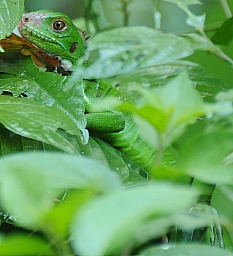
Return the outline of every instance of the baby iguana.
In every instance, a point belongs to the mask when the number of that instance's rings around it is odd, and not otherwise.
[[[39,11],[23,15],[18,25],[18,29],[24,39],[31,44],[35,48],[32,50],[27,48],[22,50],[22,54],[31,55],[35,62],[42,58],[42,61],[50,72],[56,68],[58,72],[66,75],[71,73],[75,64],[80,57],[84,56],[86,48],[86,42],[85,33],[78,29],[73,23],[70,18],[62,13],[58,13],[47,10]],[[105,83],[96,81],[84,81],[83,85],[84,89],[86,105],[87,128],[96,132],[113,146],[120,150],[146,170],[150,170],[154,163],[155,153],[154,149],[144,142],[140,137],[130,114],[120,112],[113,110],[104,111],[95,113],[88,113],[91,104],[98,98],[102,98],[107,94],[119,94],[116,90]],[[210,244],[218,244],[220,248],[225,246],[222,236],[221,225],[214,225],[209,228],[211,230],[209,237]],[[207,194],[202,197],[204,203],[208,204],[212,195],[214,185],[207,187]],[[187,236],[194,236],[190,232],[186,237],[188,241],[192,241]]]
[[[57,68],[60,73],[70,72],[73,68],[73,66],[80,57],[84,55],[86,47],[86,43],[85,32],[78,29],[73,23],[69,17],[62,13],[54,12],[47,10],[41,10],[41,11],[24,14],[21,19],[17,27],[22,37],[34,45],[47,55],[54,59],[58,59]]]

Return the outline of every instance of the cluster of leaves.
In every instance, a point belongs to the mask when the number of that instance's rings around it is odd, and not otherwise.
[[[194,16],[186,6],[200,2],[193,0],[168,1],[176,4],[188,14],[188,24],[201,32],[184,37],[164,33],[143,27],[128,27],[109,30],[98,34],[89,41],[90,65],[84,69],[81,60],[72,76],[68,78],[52,73],[40,72],[29,57],[22,56],[18,51],[1,53],[0,58],[0,120],[1,124],[0,147],[0,194],[1,208],[11,216],[11,221],[23,232],[15,233],[16,228],[7,235],[2,232],[0,244],[0,255],[108,255],[131,254],[137,249],[141,255],[191,255],[195,254],[232,255],[231,252],[199,245],[155,246],[151,248],[145,246],[148,241],[163,236],[165,231],[178,222],[181,227],[188,229],[208,223],[210,216],[202,215],[198,218],[180,212],[179,209],[188,209],[195,201],[201,192],[194,188],[173,184],[160,180],[176,180],[189,175],[209,184],[217,183],[219,189],[229,201],[232,194],[232,150],[232,91],[224,92],[220,81],[205,72],[198,65],[181,59],[190,56],[197,49],[214,52],[221,57],[225,55],[204,35],[204,16]],[[107,99],[100,102],[94,109],[118,108],[133,113],[142,138],[156,149],[157,157],[151,173],[152,181],[148,182],[138,174],[139,167],[104,141],[93,137],[88,138],[84,113],[83,93],[81,85],[82,79],[103,78],[122,93],[128,100],[121,103]],[[4,21],[1,39],[8,35],[23,13],[23,1],[8,1],[2,3],[1,12]],[[8,26],[13,20],[11,10],[14,10],[15,23]],[[233,220],[229,218],[224,223],[231,224]],[[232,237],[232,231],[229,227],[228,231]],[[197,121],[197,115],[203,119]],[[25,152],[30,150],[43,152]],[[6,155],[15,152],[22,153]]]

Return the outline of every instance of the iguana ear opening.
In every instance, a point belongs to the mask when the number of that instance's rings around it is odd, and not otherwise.
[[[79,43],[75,42],[73,43],[72,43],[69,51],[71,52],[69,53],[74,53],[76,51],[78,44]]]

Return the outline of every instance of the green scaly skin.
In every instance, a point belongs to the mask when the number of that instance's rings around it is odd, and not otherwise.
[[[134,123],[130,114],[119,112],[114,110],[110,110],[94,113],[87,113],[93,103],[102,98],[107,94],[118,95],[117,91],[104,82],[84,80],[83,85],[85,97],[86,108],[87,128],[112,145],[120,150],[146,170],[150,170],[153,165],[155,156],[155,151],[140,138]],[[83,33],[75,27],[70,18],[62,13],[58,13],[48,10],[43,10],[23,15],[21,20],[18,25],[18,29],[23,37],[51,56],[57,56],[59,59],[60,72],[72,71],[72,68],[80,57],[84,56],[86,48],[85,39]],[[208,228],[211,233],[207,236],[196,237],[196,241],[208,239],[209,243],[217,245],[224,248],[224,244],[221,227],[218,223],[215,223]],[[201,197],[200,202],[202,206],[207,205],[209,212],[212,206],[208,206],[213,192],[214,186],[207,185],[197,181],[194,179],[194,184],[205,189],[206,193]],[[181,234],[173,233],[171,239],[190,242],[195,235],[192,231]],[[193,208],[198,208],[198,205]]]

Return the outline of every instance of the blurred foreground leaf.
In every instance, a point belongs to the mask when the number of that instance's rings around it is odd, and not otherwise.
[[[149,219],[154,216],[158,218],[173,214],[181,208],[189,207],[191,202],[196,198],[198,194],[196,191],[186,187],[182,187],[169,184],[151,183],[152,184],[130,188],[124,191],[120,191],[108,196],[97,199],[83,207],[83,208],[75,220],[72,228],[73,234],[73,247],[78,254],[84,255],[91,255],[95,256],[102,255],[109,255],[114,254],[122,250],[129,243],[134,240],[134,235],[138,228]],[[164,223],[164,229],[168,227],[170,223]],[[161,227],[160,232],[165,232]]]

